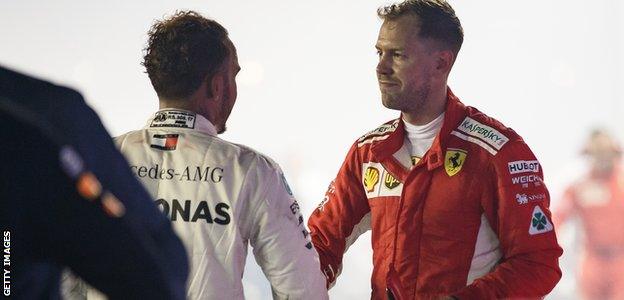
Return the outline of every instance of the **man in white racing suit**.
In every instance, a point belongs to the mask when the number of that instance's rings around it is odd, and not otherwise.
[[[191,11],[178,12],[172,17],[155,23],[149,33],[149,39],[143,63],[159,98],[160,109],[143,129],[130,132],[115,139],[128,160],[134,173],[143,183],[154,198],[156,204],[171,220],[175,230],[185,244],[191,263],[187,295],[189,299],[244,299],[242,280],[248,242],[252,246],[255,257],[271,285],[274,299],[328,299],[325,280],[320,270],[318,255],[311,243],[302,215],[279,166],[269,158],[247,147],[222,140],[216,135],[225,131],[225,123],[232,109],[237,95],[235,77],[240,69],[234,46],[222,26]]]

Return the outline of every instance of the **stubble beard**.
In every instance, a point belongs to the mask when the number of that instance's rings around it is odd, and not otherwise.
[[[223,119],[221,127],[217,129],[217,133],[220,134],[224,133],[227,129],[227,124],[226,124],[233,109],[233,103],[231,107],[230,106],[231,99],[228,98],[231,97],[226,91],[230,90],[230,86],[226,85],[223,96],[224,100],[219,108],[219,114],[222,119]]]
[[[219,109],[220,110],[219,113],[220,117],[223,118],[222,124],[221,124],[220,128],[217,129],[217,134],[221,134],[225,132],[227,130],[227,126],[226,124],[229,117],[229,112],[227,112],[227,101],[224,101]]]
[[[423,109],[430,94],[431,88],[429,84],[425,84],[419,88],[414,91],[398,94],[394,94],[382,93],[382,102],[384,106],[390,109],[397,110],[404,112],[416,112]]]

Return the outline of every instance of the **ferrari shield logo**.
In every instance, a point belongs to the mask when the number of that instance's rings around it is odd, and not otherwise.
[[[461,169],[465,161],[467,156],[466,150],[449,148],[446,152],[445,159],[445,171],[449,176],[453,176],[458,173]]]

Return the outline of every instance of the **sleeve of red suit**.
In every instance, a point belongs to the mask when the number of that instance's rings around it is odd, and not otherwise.
[[[519,140],[508,143],[494,157],[490,166],[491,184],[496,185],[494,197],[483,197],[496,200],[481,204],[488,220],[498,237],[503,255],[502,260],[492,272],[478,279],[453,295],[460,299],[537,298],[547,295],[554,287],[561,277],[561,271],[558,264],[558,258],[563,252],[557,241],[549,208],[550,198],[548,191],[543,181],[543,172],[533,153],[523,141]],[[511,166],[515,163],[537,164],[538,168],[518,173]]]
[[[362,226],[362,221],[370,211],[366,195],[361,187],[361,165],[356,153],[357,145],[353,145],[348,154],[335,179],[330,185],[322,202],[309,218],[308,225],[313,243],[320,257],[321,268],[327,279],[327,286],[331,287],[334,283],[341,270],[343,255],[347,248],[354,242],[357,237],[368,229],[368,224]]]

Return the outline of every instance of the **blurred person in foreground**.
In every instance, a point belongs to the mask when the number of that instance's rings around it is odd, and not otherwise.
[[[7,274],[10,287],[9,296],[19,299],[60,299],[59,284],[63,268],[67,267],[112,299],[183,299],[188,265],[181,241],[176,237],[169,223],[150,200],[142,186],[130,173],[126,162],[118,151],[96,115],[86,104],[78,92],[40,80],[0,67],[0,139],[6,142],[0,172],[0,228],[3,232],[5,289],[6,295]]]
[[[220,24],[191,11],[185,11],[155,23],[151,29],[143,63],[159,99],[160,108],[141,130],[133,131],[116,138],[116,142],[129,161],[135,174],[144,184],[162,211],[170,218],[177,233],[181,236],[191,260],[191,271],[187,295],[189,299],[244,299],[242,279],[248,243],[251,243],[256,260],[270,282],[274,299],[327,299],[327,293],[323,276],[319,269],[318,255],[312,245],[297,203],[279,166],[269,158],[247,147],[220,139],[217,135],[225,131],[226,123],[237,97],[236,76],[240,69],[235,48],[226,31]]]
[[[379,58],[377,74],[384,107],[401,111],[400,117],[384,124],[355,141],[335,179],[330,185],[325,198],[309,219],[309,228],[329,285],[333,284],[340,271],[344,251],[364,232],[372,228],[373,267],[372,280],[372,299],[468,299],[539,298],[549,293],[562,276],[557,262],[561,253],[550,218],[549,197],[539,162],[520,136],[514,131],[476,109],[463,104],[447,87],[447,79],[463,40],[463,29],[451,6],[444,1],[428,0],[412,0],[380,8],[377,15],[383,20],[376,45]],[[505,101],[505,95],[500,95],[500,101]]]
[[[567,221],[576,217],[580,220],[584,238],[582,257],[577,273],[581,293],[584,299],[624,299],[624,175],[621,164],[621,147],[609,133],[603,130],[595,130],[590,134],[583,151],[590,165],[589,171],[581,178],[576,181],[567,188],[562,199],[553,210],[555,226],[559,230]]]

